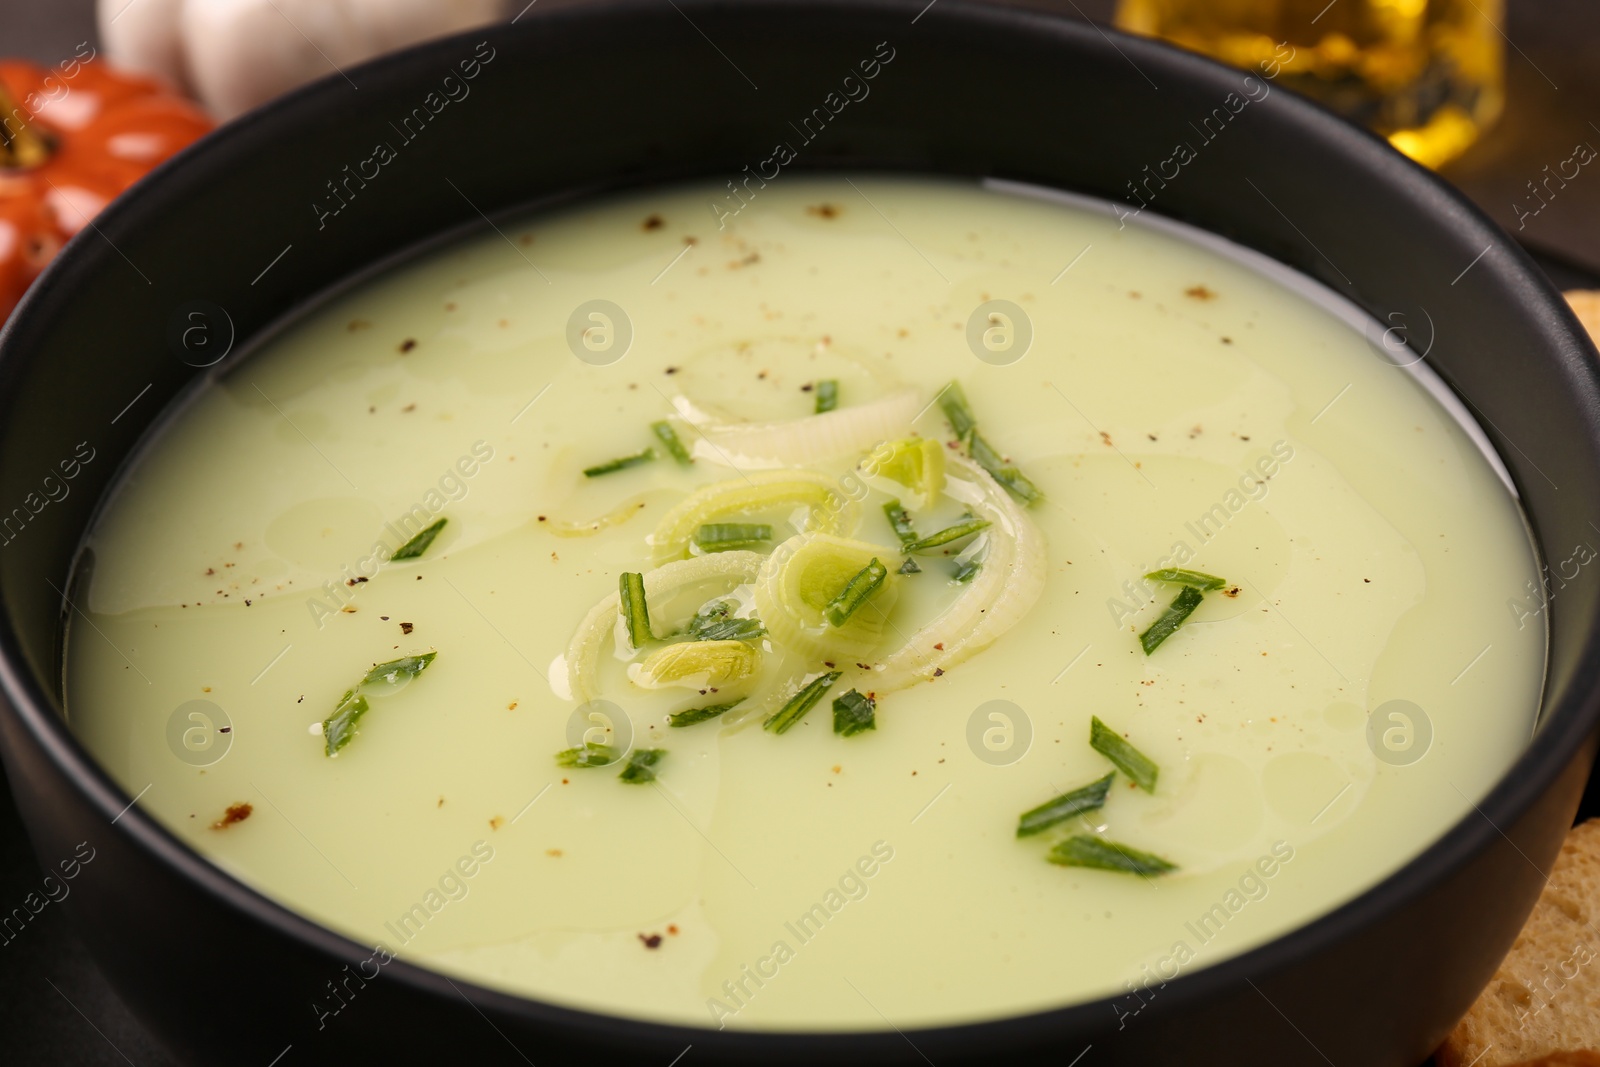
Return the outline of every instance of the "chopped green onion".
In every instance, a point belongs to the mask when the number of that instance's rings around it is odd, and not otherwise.
[[[1082,867],[1142,875],[1161,875],[1178,869],[1176,865],[1158,856],[1104,839],[1080,834],[1056,845],[1048,855],[1049,862],[1064,866]]]
[[[772,526],[764,524],[717,523],[702,525],[693,537],[694,543],[704,552],[712,552],[746,548],[772,540]]]
[[[842,672],[834,671],[819,676],[797,692],[774,714],[763,723],[763,728],[780,734],[786,731],[802,718],[840,677]]]
[[[730,599],[721,599],[708,602],[701,607],[687,625],[686,632],[691,637],[699,638],[701,633],[709,626],[723,621],[731,617],[733,612],[738,606],[737,601]]]
[[[972,459],[985,469],[991,473],[1005,468],[1004,457],[999,453],[980,435],[974,433],[973,437],[969,444],[969,453]]]
[[[767,632],[765,627],[758,618],[730,617],[714,623],[709,623],[692,633],[693,639],[699,641],[726,641],[731,640],[752,641],[764,636]]]
[[[447,518],[441,518],[419,532],[398,549],[390,558],[393,561],[411,559],[421,557],[447,523]]]
[[[1202,592],[1193,586],[1185,586],[1172,603],[1140,636],[1140,642],[1146,655],[1150,654],[1185,622],[1202,601]]]
[[[590,768],[607,766],[619,760],[619,754],[612,746],[596,743],[586,743],[582,745],[564,750],[557,754],[556,761],[560,766],[574,768]]]
[[[332,758],[354,737],[359,720],[369,709],[368,701],[356,688],[347,691],[336,706],[335,711],[323,722],[323,734],[325,741],[325,755]]]
[[[642,573],[623,572],[619,580],[620,613],[627,630],[630,642],[634,648],[639,648],[654,637],[650,625]]]
[[[980,540],[975,542],[954,559],[955,565],[952,572],[952,580],[959,584],[967,583],[980,573],[988,555],[989,547],[987,540]]]
[[[1003,488],[1026,506],[1031,506],[1043,500],[1044,496],[1042,491],[1015,467],[1007,467],[991,473]]]
[[[604,463],[584,469],[583,473],[586,477],[593,478],[644,464],[656,460],[656,455],[653,448],[647,448],[639,453],[614,459]]]
[[[946,528],[928,536],[904,545],[906,552],[919,552],[951,543],[982,531],[991,525],[989,521],[980,519],[969,519]]]
[[[1115,776],[1113,772],[1084,786],[1060,795],[1020,816],[1016,836],[1023,837],[1036,834],[1080,814],[1097,810],[1103,807]]]
[[[691,639],[699,641],[753,640],[766,634],[766,629],[759,619],[735,617],[731,613],[739,606],[733,600],[722,600],[703,606],[694,618],[688,624],[685,632]]]
[[[356,687],[347,691],[339,701],[334,711],[322,724],[326,756],[333,757],[354,738],[359,721],[369,709],[367,694],[375,685],[395,688],[413,679],[429,666],[436,656],[436,651],[419,655],[410,655],[373,666]]]
[[[996,481],[1014,497],[1025,504],[1030,506],[1044,499],[1044,493],[1014,466],[1005,464],[1003,457],[997,452],[974,429],[968,441],[970,457],[987,471]]]
[[[751,641],[764,636],[767,632],[765,627],[759,619],[752,617],[729,617],[721,620],[703,625],[691,633],[694,639],[700,641],[726,641],[730,640]]]
[[[893,499],[883,505],[884,512],[894,532],[904,547],[919,539],[913,526],[909,514],[897,499]]]
[[[360,684],[363,687],[381,683],[395,686],[413,679],[429,666],[437,656],[436,651],[419,655],[409,655],[374,666],[367,673]]]
[[[907,557],[898,569],[898,573],[903,575],[921,573],[921,568],[914,559]]]
[[[618,776],[621,781],[631,784],[641,784],[654,781],[656,777],[655,767],[666,754],[666,749],[635,749],[630,754],[626,764]]]
[[[1153,794],[1159,773],[1158,765],[1098,718],[1092,716],[1090,746],[1105,756],[1120,770],[1146,792]]]
[[[868,730],[875,730],[875,700],[869,696],[864,696],[854,689],[833,701],[834,725],[834,732],[847,737]]]
[[[668,719],[669,727],[686,727],[718,717],[737,706],[741,702],[734,702],[716,705],[669,714]]]
[[[826,607],[823,613],[829,624],[835,627],[842,626],[881,587],[887,576],[887,570],[875,556],[870,562],[847,583],[843,589]]]
[[[838,405],[838,380],[827,379],[816,382],[816,391],[815,412],[819,414],[834,410]]]
[[[957,438],[967,443],[969,455],[1015,498],[1030,506],[1044,499],[1044,494],[1014,466],[1006,464],[1003,458],[977,433],[977,420],[959,383],[952,381],[940,393],[939,402]]]
[[[963,389],[957,381],[951,381],[939,394],[939,403],[957,438],[965,440],[969,433],[976,428],[977,421],[969,405]]]
[[[1203,591],[1222,590],[1228,583],[1225,579],[1201,572],[1179,568],[1165,568],[1148,573],[1144,576],[1147,580],[1193,586]]]
[[[693,458],[669,422],[663,420],[651,424],[650,428],[653,434],[672,457],[681,465],[687,466],[693,464]]]

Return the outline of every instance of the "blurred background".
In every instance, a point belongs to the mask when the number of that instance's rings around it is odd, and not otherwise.
[[[1560,288],[1600,288],[1600,166],[1590,166],[1600,151],[1600,1],[1574,0],[1031,0],[1017,4],[1163,38],[1270,76],[1275,84],[1311,95],[1439,171],[1524,245]],[[57,118],[56,133],[42,137],[0,122],[0,227],[20,226],[26,240],[0,244],[0,316],[78,222],[25,178],[44,159],[81,177],[86,198],[70,206],[83,217],[202,131],[305,81],[427,37],[528,14],[535,4],[518,0],[0,0],[0,104],[0,117],[37,110],[42,119]],[[0,1063],[178,1067],[127,1012],[94,967],[59,906],[51,904],[10,941],[0,932]],[[0,792],[0,903],[5,909],[36,891],[42,877],[6,790]],[[49,77],[64,74],[93,54],[95,91],[118,103],[117,117],[86,125],[51,97]],[[539,12],[586,0],[534,0]],[[196,1004],[195,1012],[219,1010],[223,1005]],[[157,78],[125,78],[104,68]]]

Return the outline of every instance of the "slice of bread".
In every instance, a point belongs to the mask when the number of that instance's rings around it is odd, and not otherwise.
[[[1563,294],[1579,319],[1596,343],[1600,345],[1600,290],[1569,290]]]
[[[1494,977],[1436,1054],[1438,1067],[1600,1067],[1600,932],[1593,923],[1600,918],[1600,819],[1591,819],[1570,831],[1534,910]]]

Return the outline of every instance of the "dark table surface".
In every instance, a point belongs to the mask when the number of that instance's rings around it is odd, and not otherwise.
[[[1526,246],[1560,287],[1600,286],[1600,176],[1579,177],[1519,230],[1516,204],[1525,202],[1528,182],[1542,176],[1542,168],[1568,158],[1579,141],[1600,144],[1600,5],[1590,0],[1508,0],[1507,113],[1489,134],[1443,173]],[[99,972],[61,908],[51,904],[0,952],[0,1063],[73,1067],[180,1067],[135,1020]],[[0,53],[51,63],[72,54],[81,41],[96,41],[92,0],[0,0]],[[0,902],[8,907],[38,889],[42,875],[7,789],[0,793]],[[1108,20],[1113,0],[1061,0],[1059,6],[1069,15]]]

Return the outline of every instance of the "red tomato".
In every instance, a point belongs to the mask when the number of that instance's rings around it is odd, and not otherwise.
[[[85,226],[109,202],[150,170],[211,129],[213,123],[200,109],[153,78],[114,71],[102,60],[89,58],[46,69],[24,61],[0,60],[0,212],[0,321],[7,317],[24,291],[69,237]]]

